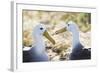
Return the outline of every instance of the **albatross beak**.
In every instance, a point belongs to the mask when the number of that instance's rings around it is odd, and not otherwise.
[[[51,37],[47,31],[45,31],[43,35],[50,41],[53,43],[51,44],[55,44],[55,40]]]
[[[65,27],[61,29],[56,31],[55,34],[57,34],[65,32],[67,30],[66,27]]]

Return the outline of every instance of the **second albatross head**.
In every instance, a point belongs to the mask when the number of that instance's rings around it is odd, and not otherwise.
[[[62,33],[68,30],[68,31],[73,32],[77,31],[78,29],[77,25],[75,25],[77,24],[72,21],[69,21],[66,25],[65,27],[60,29],[55,32],[57,34]]]

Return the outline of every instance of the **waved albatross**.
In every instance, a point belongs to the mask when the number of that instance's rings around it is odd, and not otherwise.
[[[80,43],[79,34],[79,29],[76,23],[72,21],[69,21],[64,28],[61,29],[56,31],[55,33],[58,34],[66,31],[67,30],[72,33],[72,38],[73,36],[72,43],[72,53],[70,55],[69,59],[72,60],[76,60],[87,59],[91,59],[91,48],[84,48],[84,46]],[[67,40],[66,39],[66,41],[67,41]]]
[[[45,47],[45,43],[43,39],[43,35],[44,36],[49,40],[51,40],[49,41],[53,43],[51,44],[55,44],[55,40],[53,40],[53,39],[49,34],[46,29],[45,25],[40,23],[38,25],[37,24],[33,30],[32,35],[34,37],[35,41],[35,45],[30,48],[29,50],[24,50],[23,48],[23,62],[38,62],[45,61],[49,61],[48,55],[47,55]]]

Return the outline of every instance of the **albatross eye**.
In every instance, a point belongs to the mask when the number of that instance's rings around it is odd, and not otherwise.
[[[43,30],[42,26],[40,29],[41,30]]]
[[[68,26],[70,25],[69,23]]]

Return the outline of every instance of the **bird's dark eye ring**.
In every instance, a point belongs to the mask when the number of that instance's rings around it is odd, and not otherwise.
[[[40,29],[41,30],[43,30],[42,26]]]

